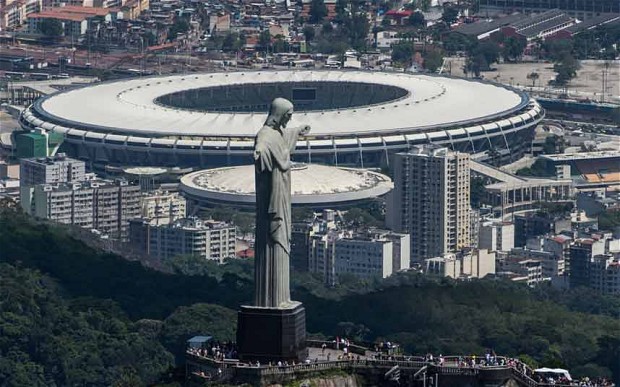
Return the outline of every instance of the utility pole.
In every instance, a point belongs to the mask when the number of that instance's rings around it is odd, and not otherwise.
[[[90,32],[91,31],[87,30],[87,63],[90,63],[90,56],[91,52],[90,41]]]
[[[601,102],[605,102],[605,96],[607,88],[608,76],[608,72],[610,65],[609,61],[606,60],[603,65],[602,74],[602,85]]]
[[[144,51],[144,37],[142,36],[140,36],[141,47],[140,54],[141,61],[140,68],[140,76],[141,78],[145,70]]]

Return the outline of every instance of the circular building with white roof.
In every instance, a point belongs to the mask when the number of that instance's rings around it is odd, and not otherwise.
[[[388,164],[390,153],[406,150],[413,145],[431,142],[469,153],[483,152],[492,148],[519,157],[529,142],[534,128],[544,116],[543,108],[525,93],[503,85],[467,79],[432,75],[340,70],[294,70],[194,74],[139,78],[106,83],[60,92],[39,100],[25,110],[19,118],[23,128],[60,133],[65,136],[64,150],[73,156],[101,165],[130,165],[211,167],[250,164],[254,137],[263,124],[271,101],[277,96],[292,100],[295,110],[291,125],[308,124],[312,126],[310,134],[298,141],[294,158],[300,162],[370,167]]]
[[[393,187],[392,180],[387,176],[370,170],[311,164],[294,163],[291,173],[292,206],[322,208],[334,208],[350,206],[382,196],[391,191]],[[254,165],[244,165],[203,170],[190,173],[182,177],[179,189],[189,199],[201,206],[225,205],[239,208],[255,206],[255,194]]]

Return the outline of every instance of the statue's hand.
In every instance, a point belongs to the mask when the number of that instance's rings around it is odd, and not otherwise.
[[[258,150],[254,150],[253,155],[253,157],[255,161],[259,159],[260,157],[260,151]]]
[[[303,125],[300,131],[301,136],[302,135],[306,135],[310,132],[311,128],[309,125]]]

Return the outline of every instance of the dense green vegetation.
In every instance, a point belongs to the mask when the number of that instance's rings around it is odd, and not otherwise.
[[[598,216],[599,228],[603,230],[613,230],[620,227],[620,211],[607,210],[602,212]]]
[[[157,338],[140,329],[141,323],[132,323],[114,302],[90,299],[74,299],[69,301],[61,297],[61,290],[52,279],[34,270],[21,268],[2,263],[0,267],[0,338],[0,385],[7,386],[92,385],[137,385],[156,380],[173,365],[172,355],[158,342]]]
[[[549,177],[552,175],[547,169],[544,161],[537,159],[531,167],[527,167],[520,169],[515,174],[519,176],[534,177]]]
[[[239,261],[223,266],[184,266],[190,275],[160,273],[112,255],[94,251],[56,228],[34,223],[22,215],[7,211],[0,213],[0,295],[0,385],[47,385],[51,384],[138,385],[153,381],[166,374],[174,356],[180,361],[185,340],[195,334],[212,334],[222,339],[233,338],[237,305],[249,300],[252,292],[251,263]],[[620,338],[620,299],[596,295],[585,289],[562,293],[547,289],[532,290],[505,281],[476,281],[464,283],[428,278],[411,273],[403,273],[382,281],[346,281],[337,289],[326,289],[317,277],[307,274],[293,276],[293,297],[306,305],[309,332],[321,335],[346,335],[360,342],[386,338],[402,343],[407,351],[418,353],[430,351],[451,354],[478,352],[489,348],[506,355],[529,355],[534,362],[549,366],[566,366],[580,373],[593,372],[620,376],[618,357]]]

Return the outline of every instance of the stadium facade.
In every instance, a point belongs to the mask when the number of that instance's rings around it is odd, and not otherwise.
[[[277,71],[195,74],[142,78],[100,84],[58,93],[39,100],[25,110],[20,117],[20,124],[25,129],[64,134],[63,150],[74,157],[90,161],[95,168],[107,165],[138,165],[207,168],[251,163],[254,136],[263,124],[269,104],[274,97],[281,96],[292,100],[296,109],[291,125],[310,124],[312,128],[310,135],[298,141],[294,159],[299,162],[365,167],[388,166],[391,154],[407,150],[414,144],[433,143],[468,153],[479,153],[493,149],[512,158],[519,158],[528,147],[535,127],[544,118],[544,109],[525,93],[503,85],[468,79],[415,74],[334,70],[312,71]]]

